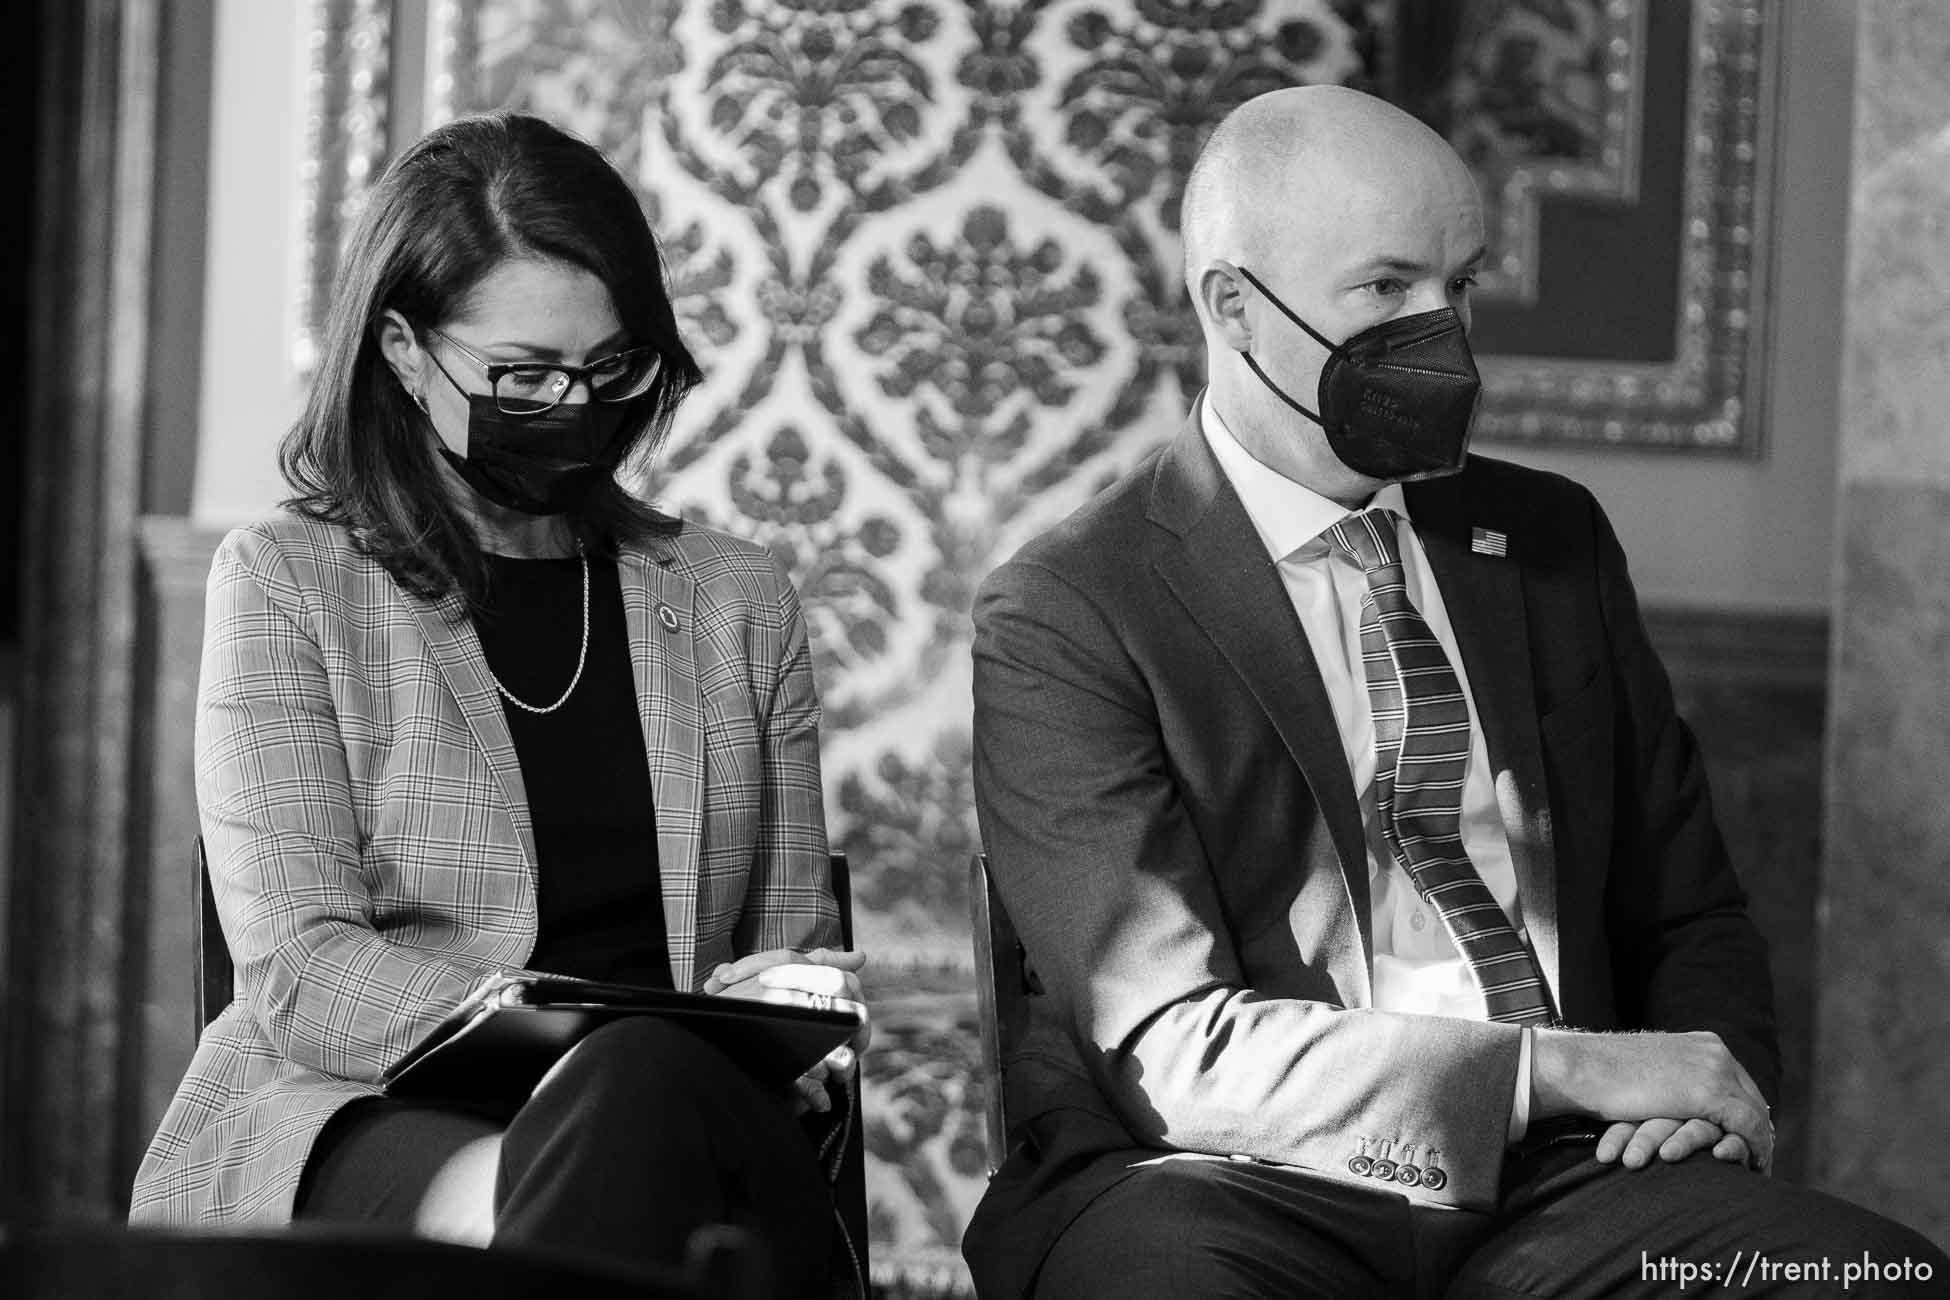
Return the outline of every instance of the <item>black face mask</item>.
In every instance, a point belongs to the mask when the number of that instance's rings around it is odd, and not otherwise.
[[[499,506],[530,515],[552,515],[576,510],[616,471],[618,434],[633,411],[632,402],[561,404],[535,415],[513,416],[499,410],[492,395],[468,394],[467,456],[461,458],[443,445],[438,450],[475,492]]]
[[[1286,316],[1329,352],[1319,379],[1319,414],[1309,410],[1271,381],[1248,351],[1245,362],[1268,388],[1299,413],[1323,427],[1333,454],[1348,468],[1370,478],[1402,482],[1456,473],[1465,461],[1481,383],[1460,315],[1452,307],[1391,319],[1359,332],[1335,346],[1286,306],[1249,271],[1240,273]]]

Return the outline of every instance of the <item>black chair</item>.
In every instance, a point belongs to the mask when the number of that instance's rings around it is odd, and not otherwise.
[[[858,1263],[863,1285],[869,1277],[869,1225],[864,1170],[864,1128],[860,1089],[856,1087],[847,1137],[834,1189],[838,1212]],[[849,862],[844,852],[830,854],[829,884],[838,905],[842,948],[852,951],[854,944]],[[864,1084],[864,1068],[859,1079]]]
[[[234,998],[234,967],[210,886],[207,857],[201,835],[194,842],[193,888],[198,919],[194,934],[195,962],[195,1000],[198,1035]],[[868,1274],[868,1219],[864,1172],[864,1136],[860,1101],[857,1091],[835,1189],[836,1204],[864,1279]],[[843,948],[854,947],[849,864],[844,852],[830,855],[830,885],[838,904]]]
[[[624,1277],[514,1250],[485,1251],[432,1240],[359,1228],[300,1224],[286,1229],[206,1233],[65,1227],[13,1234],[0,1229],[0,1294],[11,1300],[345,1300],[414,1300],[426,1296],[466,1295],[474,1300],[548,1300],[567,1295],[583,1300],[758,1300],[769,1293],[762,1283],[753,1286],[747,1262],[756,1258],[748,1240],[702,1242],[683,1274]]]
[[[988,1088],[987,1123],[987,1167],[992,1177],[1016,1141],[1007,1116],[1005,1092],[1008,1062],[1027,1027],[1030,998],[1043,992],[1022,944],[989,875],[987,855],[979,852],[971,859],[969,891],[981,1032],[981,1047]]]
[[[193,891],[197,920],[193,931],[196,1032],[198,1036],[234,999],[234,971],[232,958],[216,907],[210,882],[204,841],[200,835],[194,839]]]

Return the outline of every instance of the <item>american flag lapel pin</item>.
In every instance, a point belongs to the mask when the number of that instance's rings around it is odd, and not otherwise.
[[[1471,528],[1471,551],[1476,554],[1497,557],[1508,557],[1508,535],[1500,531],[1476,527]]]

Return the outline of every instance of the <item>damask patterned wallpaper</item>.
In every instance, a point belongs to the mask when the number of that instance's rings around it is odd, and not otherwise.
[[[484,0],[436,7],[430,41],[460,74],[434,87],[428,122],[467,108],[516,105],[552,118],[599,144],[636,183],[666,249],[687,333],[708,374],[644,482],[668,507],[766,541],[787,558],[807,600],[825,709],[824,748],[833,840],[852,855],[858,943],[870,953],[880,1029],[866,1063],[869,1169],[877,1275],[957,1275],[959,1233],[983,1185],[983,1129],[965,878],[977,842],[970,786],[968,616],[973,587],[993,565],[1176,430],[1202,378],[1198,333],[1180,284],[1177,209],[1185,175],[1210,126],[1236,103],[1278,85],[1361,77],[1359,6],[1316,0],[1024,0],[1014,5],[935,0]]]

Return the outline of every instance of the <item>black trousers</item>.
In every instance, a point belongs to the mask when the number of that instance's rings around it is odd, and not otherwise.
[[[1413,1207],[1400,1195],[1273,1166],[1229,1161],[1173,1160],[1143,1166],[1098,1197],[1060,1236],[1036,1280],[1038,1300],[1130,1300],[1141,1295],[1188,1300],[1438,1297],[1473,1300],[1738,1294],[1757,1297],[1950,1296],[1950,1259],[1918,1233],[1834,1197],[1758,1175],[1702,1154],[1680,1163],[1629,1170],[1596,1162],[1588,1141],[1513,1157],[1505,1171],[1503,1204],[1494,1216]]]
[[[611,1022],[579,1043],[525,1103],[507,1114],[378,1098],[355,1102],[333,1118],[314,1145],[298,1195],[296,1217],[411,1227],[423,1197],[451,1156],[480,1137],[502,1134],[494,1192],[494,1243],[572,1258],[612,1270],[673,1269],[681,1264],[691,1232],[706,1224],[729,1223],[750,1229],[765,1245],[777,1296],[829,1296],[832,1284],[833,1200],[808,1138],[779,1098],[768,1095],[720,1052],[687,1031],[648,1016]]]

